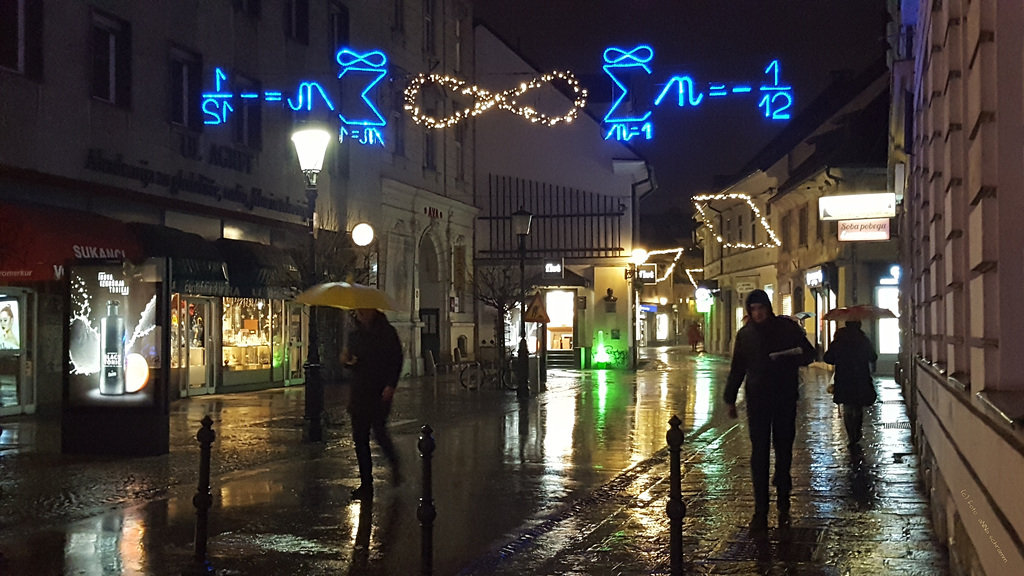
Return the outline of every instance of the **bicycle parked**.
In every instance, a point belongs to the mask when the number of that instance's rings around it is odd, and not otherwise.
[[[460,365],[459,374],[459,382],[465,389],[474,390],[485,384],[496,383],[496,387],[508,390],[517,390],[517,385],[515,375],[515,364],[512,355],[504,355],[503,359],[499,361],[489,360],[465,363]]]

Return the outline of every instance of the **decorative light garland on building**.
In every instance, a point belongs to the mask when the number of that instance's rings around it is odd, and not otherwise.
[[[781,247],[782,243],[752,200],[751,195],[740,193],[721,193],[717,194],[696,195],[693,199],[695,206],[700,213],[709,230],[724,247],[745,249]],[[725,242],[722,236],[716,232],[713,225],[705,212],[703,203],[714,200],[724,200],[727,199],[739,199],[745,201],[770,237],[773,243],[761,243],[753,244]]]
[[[404,92],[405,110],[409,112],[416,123],[422,124],[429,128],[446,128],[471,117],[476,116],[494,107],[506,110],[522,116],[534,123],[540,122],[549,126],[553,126],[561,122],[571,123],[577,116],[580,110],[586,106],[587,92],[571,72],[554,71],[521,83],[516,87],[496,94],[476,86],[468,86],[465,81],[455,77],[438,74],[422,74],[413,79]],[[520,105],[516,99],[528,91],[539,87],[556,79],[566,82],[576,96],[571,109],[564,116],[548,116],[527,105]],[[435,118],[422,113],[416,101],[426,83],[437,84],[474,99],[473,105],[444,118]]]
[[[699,272],[703,273],[703,268],[697,268],[693,269],[686,269],[685,271],[692,285],[695,289],[698,288],[697,284],[692,274],[694,272]]]

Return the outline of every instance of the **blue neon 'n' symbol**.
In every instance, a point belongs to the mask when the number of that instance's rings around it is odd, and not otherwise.
[[[789,120],[791,116],[788,110],[793,105],[792,87],[780,85],[779,78],[781,68],[778,60],[774,60],[765,68],[765,74],[772,74],[772,84],[759,86],[760,91],[766,93],[759,102],[758,107],[763,107],[765,117],[774,120]]]
[[[336,55],[336,59],[341,68],[337,78],[357,78],[361,75],[368,77],[362,82],[364,87],[360,94],[361,100],[365,104],[364,115],[349,119],[343,114],[338,114],[342,123],[350,125],[375,126],[382,126],[386,125],[386,120],[368,96],[369,92],[387,75],[386,63],[388,58],[380,51],[372,51],[361,54],[348,49],[342,49]]]
[[[688,103],[692,106],[696,106],[700,104],[703,99],[704,94],[700,92],[695,92],[694,81],[690,76],[674,76],[668,82],[663,90],[655,100],[655,106],[659,105],[671,89],[675,85],[678,93],[677,99],[678,106],[682,107]]]
[[[603,57],[605,64],[602,68],[621,92],[612,104],[604,118],[604,122],[641,122],[647,119],[651,114],[649,110],[644,113],[629,114],[628,112],[620,112],[619,107],[626,99],[629,93],[629,89],[615,74],[622,69],[633,69],[638,68],[650,75],[651,71],[647,64],[652,61],[654,53],[653,48],[647,45],[640,45],[630,50],[625,50],[614,47],[607,48],[604,52]],[[613,94],[617,90],[613,89]]]
[[[292,110],[298,111],[304,108],[307,111],[311,111],[313,106],[314,90],[322,97],[329,110],[334,111],[335,107],[320,84],[316,82],[302,82],[299,86],[297,93],[297,103],[293,103],[291,97],[286,101]]]

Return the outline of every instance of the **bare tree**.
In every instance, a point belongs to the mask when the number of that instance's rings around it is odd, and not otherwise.
[[[495,329],[500,348],[498,358],[505,358],[505,317],[520,306],[520,297],[521,287],[517,266],[505,264],[499,265],[476,266],[470,281],[473,286],[475,299],[496,312]]]

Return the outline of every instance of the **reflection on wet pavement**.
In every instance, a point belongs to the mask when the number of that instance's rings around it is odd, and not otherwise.
[[[347,493],[359,482],[345,418],[337,418],[326,446],[305,446],[300,443],[302,402],[295,390],[177,402],[171,455],[162,458],[100,461],[24,451],[0,462],[0,487],[25,499],[18,504],[6,497],[1,535],[12,544],[1,549],[18,574],[177,574],[192,561],[195,425],[204,413],[213,413],[217,432],[209,556],[215,567],[232,574],[418,574],[420,529],[416,516],[421,461],[415,447],[421,423],[430,422],[438,446],[433,458],[435,520],[434,574],[636,574],[668,571],[666,422],[675,414],[684,421],[684,554],[691,573],[885,574],[944,574],[944,556],[931,534],[926,502],[916,486],[916,464],[908,430],[880,425],[906,417],[901,404],[881,404],[868,413],[863,450],[848,451],[842,426],[817,374],[807,374],[794,465],[794,527],[788,532],[773,530],[765,541],[752,540],[744,529],[753,505],[749,485],[749,442],[743,420],[728,420],[719,401],[729,360],[665,347],[652,350],[638,372],[551,372],[547,392],[521,404],[501,390],[466,391],[450,380],[405,381],[396,400],[393,429],[409,481],[395,489],[380,481],[373,503],[351,503]],[[40,529],[19,531],[40,502]],[[895,384],[888,381],[881,392],[890,400]],[[340,395],[329,402],[333,411],[341,405]]]

